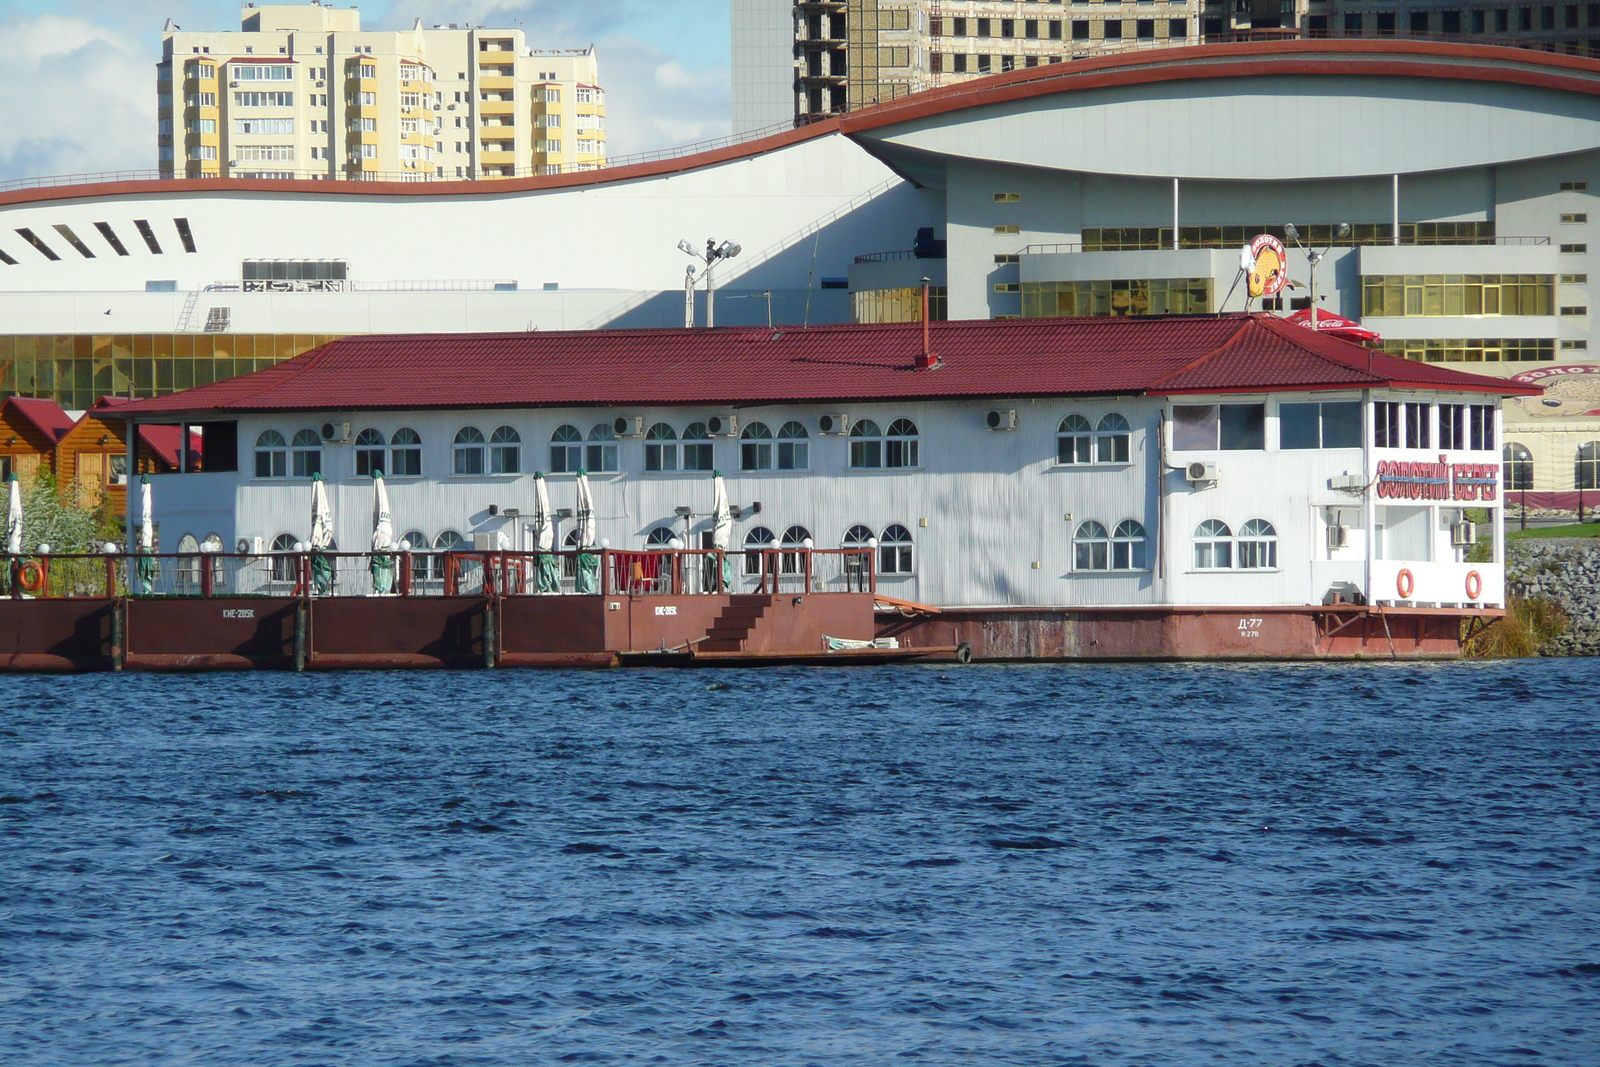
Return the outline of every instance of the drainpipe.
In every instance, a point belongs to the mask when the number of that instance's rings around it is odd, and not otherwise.
[[[130,416],[124,420],[126,445],[125,462],[125,562],[128,569],[126,576],[126,587],[130,590],[134,589],[134,572],[138,533],[134,487],[137,483],[138,433],[136,420]]]
[[[1374,410],[1371,390],[1363,390],[1363,399],[1366,427],[1363,452],[1363,476],[1367,484],[1363,492],[1363,503],[1365,534],[1365,568],[1364,581],[1367,603],[1370,608],[1376,598],[1373,583],[1376,532],[1375,528],[1376,510],[1373,482],[1373,444]]]

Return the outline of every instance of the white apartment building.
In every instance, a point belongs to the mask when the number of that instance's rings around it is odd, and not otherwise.
[[[362,31],[358,9],[312,5],[244,5],[239,31],[190,32],[167,21],[158,73],[159,169],[164,177],[298,178],[419,181],[509,177],[598,168],[606,162],[605,106],[594,49],[542,50],[527,47],[524,31],[452,24],[398,31]]]

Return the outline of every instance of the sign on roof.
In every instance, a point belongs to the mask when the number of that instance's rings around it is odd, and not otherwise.
[[[1276,237],[1266,234],[1255,236],[1241,252],[1241,268],[1246,271],[1249,296],[1253,297],[1272,296],[1280,292],[1288,281],[1286,264],[1287,258],[1284,246]]]

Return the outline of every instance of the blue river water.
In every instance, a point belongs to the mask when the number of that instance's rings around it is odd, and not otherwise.
[[[1600,661],[1483,664],[1078,666],[0,678],[0,1065],[446,1065],[599,1064],[1400,1065],[1600,1064]]]

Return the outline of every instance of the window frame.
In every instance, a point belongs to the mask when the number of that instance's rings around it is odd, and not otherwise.
[[[772,432],[765,422],[756,419],[741,428],[739,439],[739,468],[741,472],[769,472],[775,469],[775,450]]]
[[[1131,463],[1131,423],[1117,411],[1104,414],[1097,422],[1094,435],[1094,463],[1103,466],[1126,465]],[[1120,458],[1116,455],[1119,442],[1121,454]]]
[[[687,425],[679,439],[681,469],[685,471],[711,471],[715,469],[715,460],[713,442],[706,424],[701,420]]]
[[[1072,412],[1064,416],[1058,424],[1056,435],[1056,466],[1076,467],[1093,465],[1094,460],[1093,440],[1094,436],[1093,425],[1080,413]],[[1072,458],[1062,458],[1065,450]]]
[[[885,526],[879,537],[877,573],[881,576],[898,577],[910,576],[916,574],[916,557],[914,537],[909,526],[898,523],[892,523]]]
[[[1502,471],[1503,487],[1505,491],[1526,491],[1534,489],[1534,462],[1531,450],[1521,442],[1507,441],[1502,445]]]
[[[490,435],[488,445],[489,474],[496,476],[516,476],[522,473],[521,463],[522,445],[520,434],[515,427],[508,425],[499,425]]]
[[[762,553],[776,544],[776,536],[771,529],[761,525],[749,528],[742,542],[742,551],[744,555],[744,575],[750,577],[760,576],[762,572]]]
[[[451,471],[453,477],[481,477],[487,473],[487,441],[481,430],[471,424],[459,428],[452,440],[452,462]]]
[[[1206,519],[1196,526],[1191,538],[1194,548],[1192,570],[1199,572],[1217,572],[1234,570],[1234,534],[1232,528],[1221,519]],[[1216,563],[1219,548],[1226,561],[1220,564]],[[1210,556],[1210,562],[1203,562],[1203,556]]]
[[[809,471],[809,431],[799,420],[787,420],[779,428],[774,437],[774,452],[775,470],[801,472]]]
[[[549,469],[552,474],[575,474],[583,468],[584,454],[584,437],[574,424],[564,423],[553,430],[550,437],[550,458]]]
[[[420,478],[422,474],[422,436],[410,427],[399,427],[389,437],[389,455],[390,469],[387,476],[393,479],[406,478]],[[401,435],[410,435],[404,439]]]
[[[1111,543],[1110,532],[1103,523],[1093,519],[1079,521],[1074,529],[1072,537],[1072,572],[1077,573],[1091,573],[1109,571],[1111,560]]]
[[[1264,519],[1255,518],[1243,523],[1234,536],[1234,570],[1260,571],[1278,571],[1277,551],[1279,538],[1275,525]]]
[[[677,473],[679,469],[680,446],[677,432],[668,422],[656,422],[647,429],[644,439],[644,469],[646,473]]]
[[[320,435],[316,430],[309,428],[301,428],[289,442],[289,453],[290,477],[296,479],[310,479],[322,472],[322,443]]]
[[[1111,548],[1110,570],[1117,572],[1149,572],[1149,540],[1147,528],[1137,519],[1123,519],[1113,529],[1110,536]]]
[[[272,427],[258,433],[253,451],[255,456],[255,478],[267,480],[279,480],[288,478],[288,442],[280,431]],[[262,460],[265,456],[267,460],[268,473],[262,473]],[[269,436],[275,440],[264,442]]]
[[[354,473],[357,478],[372,477],[374,469],[382,474],[386,465],[388,442],[381,430],[371,427],[362,429],[356,436],[353,447],[354,455]]]
[[[584,470],[590,474],[620,473],[620,456],[619,445],[613,425],[609,422],[601,422],[595,424],[586,436],[584,444]]]

